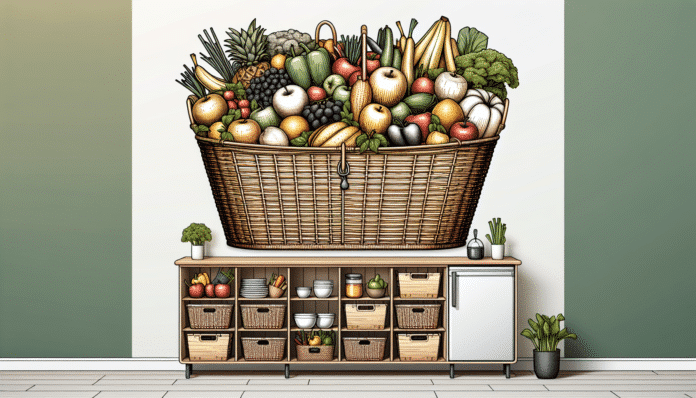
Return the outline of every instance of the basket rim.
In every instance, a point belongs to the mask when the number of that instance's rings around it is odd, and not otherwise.
[[[232,141],[198,136],[194,136],[197,141],[217,146],[259,151],[260,152],[271,152],[279,154],[286,153],[328,153],[341,152],[341,146],[331,147],[309,147],[279,146],[256,144],[243,143]],[[391,147],[383,147],[379,148],[379,153],[405,153],[409,154],[416,153],[439,152],[443,150],[450,150],[481,145],[498,140],[500,135],[481,139],[466,141],[461,141],[453,137],[450,142],[444,144],[428,145],[425,144],[413,146]],[[346,147],[346,152],[359,153],[360,147]]]

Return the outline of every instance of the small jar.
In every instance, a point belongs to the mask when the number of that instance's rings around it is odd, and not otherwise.
[[[351,298],[358,298],[362,297],[363,290],[362,281],[362,274],[346,274],[346,297]]]

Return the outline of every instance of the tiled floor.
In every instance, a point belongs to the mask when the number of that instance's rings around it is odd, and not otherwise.
[[[222,398],[279,398],[356,398],[376,395],[380,398],[463,398],[472,397],[515,398],[539,397],[552,398],[669,398],[696,398],[696,371],[614,371],[562,372],[556,380],[540,380],[529,371],[513,371],[511,379],[507,379],[499,372],[471,372],[459,374],[452,380],[446,372],[432,373],[359,373],[298,372],[286,380],[282,373],[201,372],[186,380],[184,372],[154,371],[126,372],[69,371],[53,372],[25,371],[0,371],[0,398],[25,397],[119,398],[124,397],[153,398]]]

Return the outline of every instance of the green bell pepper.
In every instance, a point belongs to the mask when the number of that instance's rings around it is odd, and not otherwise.
[[[293,46],[291,48],[292,57],[287,58],[285,62],[285,68],[289,76],[294,83],[306,90],[311,86],[311,79],[310,70],[307,61],[303,55],[295,55],[295,50]]]
[[[310,52],[309,48],[303,43],[299,45],[304,49],[307,54],[307,61],[309,68],[310,74],[315,86],[322,87],[324,81],[331,73],[331,65],[330,56],[328,52],[325,48],[321,47],[318,49]]]

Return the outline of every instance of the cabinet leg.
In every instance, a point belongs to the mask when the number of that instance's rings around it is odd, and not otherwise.
[[[288,379],[290,377],[289,364],[285,364],[285,378]]]
[[[509,364],[504,364],[504,371],[506,378],[510,378],[511,376],[511,365]]]
[[[185,367],[185,378],[188,379],[189,379],[192,373],[192,364],[186,364]]]
[[[454,379],[455,375],[454,366],[454,364],[450,364],[450,378],[453,379]]]

